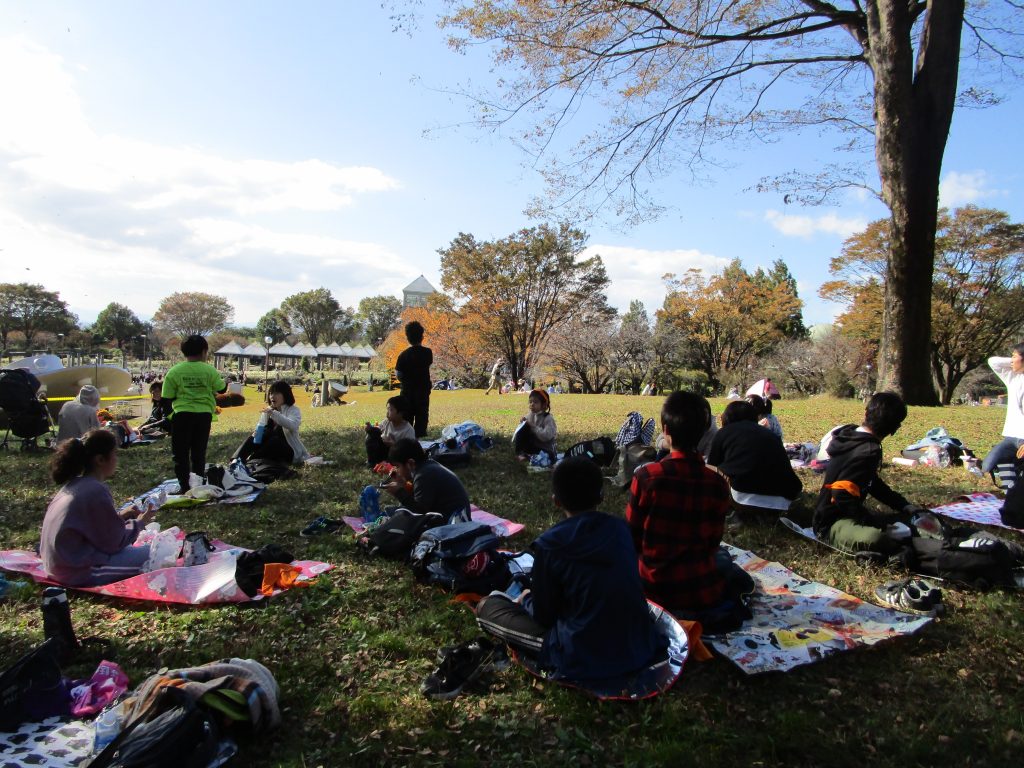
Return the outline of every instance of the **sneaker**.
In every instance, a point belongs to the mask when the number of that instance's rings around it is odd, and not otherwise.
[[[243,461],[236,459],[229,466],[229,470],[235,478],[244,482],[249,483],[257,482],[255,478],[250,475]]]
[[[493,655],[492,661],[487,665],[489,671],[498,672],[503,671],[509,667],[511,663],[504,645],[495,643],[485,637],[480,637],[474,640],[459,645],[441,646],[436,655],[436,661],[441,664],[454,653],[461,650],[466,650],[477,652],[482,649],[489,649]]]
[[[488,647],[471,643],[454,648],[434,672],[425,679],[421,686],[421,692],[429,698],[437,700],[449,700],[458,696],[464,688],[476,680],[489,668],[494,656],[493,646],[488,642]]]
[[[944,606],[941,599],[941,591],[922,579],[909,579],[904,581],[889,582],[879,587],[875,591],[876,597],[885,605],[904,612],[936,616],[944,612]]]
[[[309,538],[324,534],[335,533],[345,524],[341,521],[331,519],[324,516],[319,516],[312,521],[300,531],[300,536]]]

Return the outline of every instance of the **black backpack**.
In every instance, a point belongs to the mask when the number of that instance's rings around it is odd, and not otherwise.
[[[1018,461],[1016,465],[1016,476],[1014,485],[1007,490],[1004,504],[1000,511],[1001,519],[1004,525],[1016,528],[1024,528],[1024,462]]]
[[[21,723],[36,719],[40,713],[35,711],[37,707],[45,710],[48,703],[58,703],[66,700],[67,693],[58,659],[59,649],[56,638],[50,638],[38,647],[23,656],[0,675],[0,731],[15,731]]]
[[[495,589],[502,590],[509,584],[511,577],[507,556],[496,551],[501,539],[484,523],[471,521],[444,525],[425,531],[412,549],[411,562],[416,578],[423,583],[436,584],[455,593],[469,592],[486,594]]]
[[[454,440],[449,440],[445,442],[436,442],[427,450],[427,455],[449,469],[463,468],[470,465],[471,461],[470,454],[465,443],[458,443]]]
[[[912,572],[924,575],[929,575],[984,590],[997,586],[1012,586],[1014,582],[1013,572],[1015,556],[1006,542],[994,537],[977,538],[972,535],[962,535],[967,532],[960,528],[960,532],[937,539],[914,536],[902,556],[903,564]]]
[[[442,525],[446,519],[438,512],[416,513],[405,508],[399,508],[385,519],[359,540],[359,544],[368,554],[403,560],[408,558],[412,549],[424,531]]]
[[[613,441],[606,437],[600,437],[590,440],[581,442],[574,445],[565,452],[565,456],[584,456],[590,459],[602,467],[609,467],[616,460],[617,449]]]
[[[89,768],[206,768],[217,754],[219,747],[219,734],[215,723],[208,712],[196,704],[188,694],[178,688],[167,686],[160,691],[153,704],[127,724],[123,731],[89,763]]]

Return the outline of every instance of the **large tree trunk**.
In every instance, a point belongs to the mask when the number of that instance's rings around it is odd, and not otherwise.
[[[867,3],[868,41],[865,53],[874,75],[876,136],[876,157],[882,181],[882,194],[891,211],[891,247],[886,270],[885,298],[879,356],[879,388],[900,393],[910,405],[937,405],[930,368],[932,280],[941,165],[953,112],[957,84],[959,43],[964,11],[964,0],[946,0],[929,4],[916,66],[912,59],[913,6],[904,0],[875,0]]]

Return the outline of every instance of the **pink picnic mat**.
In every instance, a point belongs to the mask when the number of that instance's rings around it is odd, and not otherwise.
[[[262,594],[251,597],[239,588],[234,578],[236,557],[243,550],[215,539],[208,563],[202,565],[187,567],[180,566],[155,570],[99,587],[73,587],[72,589],[120,598],[170,603],[193,604],[237,603],[262,599]],[[44,572],[41,560],[34,552],[18,550],[0,551],[0,569],[26,574],[39,583],[61,586]],[[332,564],[317,561],[297,560],[290,564],[301,570],[299,581],[309,580],[334,568]],[[274,595],[280,594],[281,590],[275,590]]]
[[[471,504],[471,517],[473,521],[484,523],[490,526],[496,535],[500,537],[511,537],[524,529],[526,525],[498,517]],[[365,521],[360,517],[343,516],[342,520],[357,534],[362,533],[366,526]]]
[[[932,508],[932,512],[947,517],[962,521],[1005,528],[1012,530],[1024,530],[1005,525],[1001,519],[1000,511],[1004,504],[1003,500],[990,493],[974,493],[958,497],[958,501],[947,505]]]

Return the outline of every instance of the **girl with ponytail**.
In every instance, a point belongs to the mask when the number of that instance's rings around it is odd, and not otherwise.
[[[139,533],[155,515],[154,511],[140,513],[133,508],[118,513],[106,481],[115,474],[118,463],[117,446],[114,433],[103,429],[93,429],[83,436],[60,442],[51,462],[50,469],[53,480],[62,486],[48,506],[42,526],[40,553],[46,573],[59,583],[70,586],[98,586],[140,574],[149,556],[149,548],[132,546]]]

